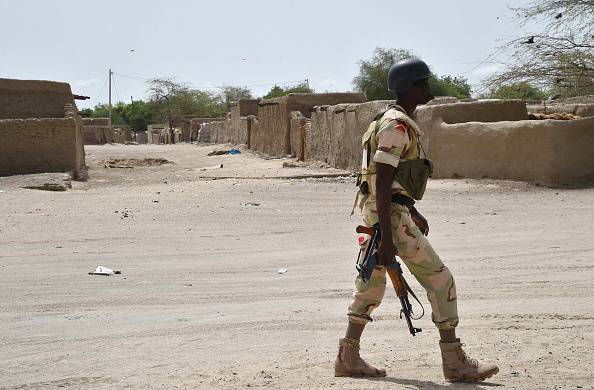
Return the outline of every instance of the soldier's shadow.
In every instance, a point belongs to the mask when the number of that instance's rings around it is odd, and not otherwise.
[[[425,381],[391,377],[381,377],[379,378],[360,378],[365,380],[381,382],[388,382],[402,385],[410,388],[423,389],[451,390],[460,389],[480,389],[484,387],[498,387],[503,386],[502,384],[485,382],[477,383],[467,383],[465,382],[449,383],[445,385],[436,383],[432,381]]]

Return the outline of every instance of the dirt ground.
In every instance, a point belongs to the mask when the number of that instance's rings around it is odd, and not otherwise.
[[[209,389],[213,388],[404,389],[594,389],[594,189],[551,189],[511,182],[460,180],[431,180],[426,197],[418,206],[431,224],[430,241],[456,277],[461,324],[458,331],[471,356],[500,364],[500,373],[485,384],[450,384],[442,380],[436,331],[427,315],[416,323],[424,331],[413,339],[398,316],[399,304],[391,290],[362,339],[362,356],[388,370],[388,377],[373,380],[333,378],[333,363],[346,323],[346,311],[353,289],[357,218],[349,219],[354,193],[353,178],[298,178],[304,175],[342,174],[338,171],[312,167],[282,168],[284,160],[262,158],[251,153],[206,157],[207,153],[223,145],[86,146],[90,180],[61,193],[19,188],[18,177],[0,179],[0,389],[70,388],[75,389]],[[106,168],[100,160],[164,158],[175,164]],[[108,277],[87,275],[100,264],[123,273]],[[406,271],[415,292],[423,292]]]

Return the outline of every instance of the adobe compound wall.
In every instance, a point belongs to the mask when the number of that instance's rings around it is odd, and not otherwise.
[[[86,180],[82,125],[69,84],[65,83],[46,81],[0,79],[0,148],[0,175],[8,175],[51,172],[71,172],[73,180]]]
[[[6,79],[0,78],[0,119],[54,118],[64,118],[64,105],[69,104],[76,108],[71,89],[69,84],[60,82],[36,80],[24,80]]]
[[[373,101],[360,104],[342,104],[330,106],[315,107],[312,112],[311,127],[306,135],[305,153],[311,159],[325,162],[334,167],[355,171],[360,169],[362,156],[361,137],[375,116],[386,109],[389,101]]]
[[[594,117],[574,120],[531,120],[484,123],[485,122],[469,122],[450,125],[442,122],[437,125],[430,137],[431,149],[430,156],[435,162],[435,178],[454,178],[458,177],[521,180],[551,186],[584,184],[594,182]]]
[[[311,117],[311,111],[315,106],[334,105],[341,103],[361,103],[367,100],[363,93],[336,93],[304,94],[296,93],[273,99],[260,100],[257,118],[250,126],[250,135],[249,140],[250,148],[276,157],[291,154],[291,113],[297,111],[307,118]]]
[[[115,135],[113,129],[110,129],[109,122],[109,118],[82,118],[82,129],[84,144],[89,145],[101,144],[110,143],[114,143],[114,137]]]
[[[231,104],[230,111],[225,118],[208,122],[201,125],[198,138],[199,142],[229,143],[234,144],[248,144],[248,121],[247,116],[257,114],[258,104],[258,100],[250,99],[242,99]]]
[[[494,100],[422,106],[418,108],[415,117],[423,132],[422,141],[429,156],[435,163],[434,178],[487,178],[526,181],[551,186],[584,184],[594,181],[594,118],[585,118],[565,121],[549,120],[527,120],[526,104],[521,101],[498,101]],[[361,163],[361,137],[373,117],[384,109],[386,102],[369,102],[361,104],[337,105],[330,107],[317,107],[312,115],[311,128],[306,138],[306,148],[311,159],[324,161],[334,167],[358,171]]]
[[[0,120],[0,139],[4,140],[0,144],[0,176],[46,172],[72,172],[73,180],[86,180],[86,174],[79,119],[77,117],[67,118],[20,119]]]

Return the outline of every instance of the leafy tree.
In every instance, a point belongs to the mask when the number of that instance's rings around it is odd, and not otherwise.
[[[188,114],[199,117],[219,117],[224,115],[228,110],[228,106],[225,99],[222,95],[200,90],[192,90],[194,104],[192,110]]]
[[[500,49],[510,57],[502,71],[484,80],[484,85],[492,90],[501,85],[523,82],[528,82],[548,90],[550,94],[557,94],[564,97],[594,94],[594,2],[590,0],[533,0],[524,6],[512,9],[520,27],[526,27],[528,23],[538,26],[538,31],[525,31],[521,36],[504,44]]]
[[[170,129],[174,128],[177,122],[183,119],[184,111],[188,110],[191,103],[191,93],[188,86],[182,83],[177,82],[172,78],[153,78],[148,81],[148,92],[151,106],[156,113],[158,118],[168,124]]]
[[[353,78],[353,83],[356,90],[364,92],[369,100],[394,100],[394,94],[387,89],[388,81],[388,72],[391,66],[396,62],[414,56],[410,51],[402,49],[384,48],[377,48],[375,49],[371,59],[367,60],[361,60],[359,63],[359,74]]]
[[[396,62],[408,58],[415,57],[410,51],[403,49],[396,49],[376,48],[371,59],[359,61],[360,68],[359,73],[353,80],[355,89],[366,93],[368,100],[392,100],[395,98],[394,93],[388,90],[388,74],[390,67]],[[454,96],[460,98],[469,98],[471,93],[471,88],[466,79],[461,77],[441,76],[436,76],[429,79],[432,93],[437,96]]]
[[[126,123],[131,126],[134,131],[146,131],[148,124],[152,123],[154,115],[154,113],[149,104],[146,103],[140,100],[134,101],[123,108],[122,116]]]
[[[501,99],[511,99],[534,100],[543,100],[547,97],[546,93],[538,88],[533,86],[526,82],[513,83],[515,84],[504,85],[500,86],[494,90],[489,92],[486,97],[490,98]]]
[[[230,86],[226,85],[222,87],[222,93],[224,97],[225,103],[228,106],[233,102],[237,101],[241,99],[252,99],[253,97],[252,93],[248,88],[244,87]]]
[[[93,116],[93,114],[94,110],[91,108],[87,108],[79,111],[80,116],[84,118],[89,118]]]
[[[122,125],[127,124],[122,115],[124,105],[126,104],[120,102],[115,105],[112,105],[112,125]],[[99,104],[94,107],[91,117],[94,118],[109,118],[109,108],[108,104]]]
[[[277,85],[273,86],[267,94],[262,97],[264,99],[268,99],[275,98],[287,95],[291,93],[314,93],[314,90],[310,88],[306,82],[303,82],[291,87],[286,87],[284,88]]]
[[[461,77],[441,76],[430,77],[429,82],[432,94],[436,96],[453,96],[461,99],[470,98],[472,89],[466,78]]]
[[[227,91],[227,96],[223,93],[219,94],[189,88],[186,84],[177,82],[173,79],[167,78],[156,78],[149,81],[149,106],[153,109],[154,115],[153,119],[168,123],[169,127],[172,129],[186,117],[190,116],[211,117],[217,117],[223,115],[227,110],[226,99],[241,96],[248,96],[249,91],[243,88],[230,87]]]

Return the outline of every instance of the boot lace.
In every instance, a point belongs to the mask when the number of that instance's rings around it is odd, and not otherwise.
[[[465,351],[462,347],[464,347],[467,345],[465,344],[461,344],[461,345],[460,351],[462,352],[463,360],[463,361],[467,362],[471,365],[475,367],[479,367],[477,366],[479,365],[477,360],[470,357]]]

